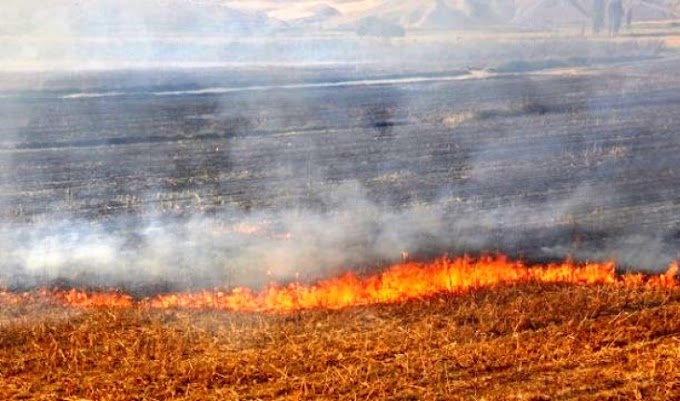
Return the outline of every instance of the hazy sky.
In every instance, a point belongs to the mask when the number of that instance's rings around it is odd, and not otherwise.
[[[91,30],[96,25],[113,29],[121,25],[137,28],[141,32],[153,33],[154,31],[167,29],[166,23],[175,24],[177,20],[187,20],[191,23],[197,20],[210,21],[226,15],[220,13],[228,9],[259,13],[275,19],[288,20],[311,15],[316,7],[322,4],[330,5],[344,14],[363,11],[378,4],[380,0],[336,1],[297,0],[277,1],[243,0],[237,1],[200,0],[82,0],[4,0],[0,6],[2,22],[0,32],[5,35],[40,36],[84,34],[83,29]]]

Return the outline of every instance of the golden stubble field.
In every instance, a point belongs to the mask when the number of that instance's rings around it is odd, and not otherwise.
[[[319,310],[284,314],[223,312],[175,309],[157,310],[138,307],[80,309],[35,302],[0,307],[0,399],[73,400],[150,400],[363,399],[435,400],[440,399],[504,400],[631,399],[680,399],[680,288],[525,283],[488,288],[461,295],[441,295],[390,305],[377,305],[332,311]]]

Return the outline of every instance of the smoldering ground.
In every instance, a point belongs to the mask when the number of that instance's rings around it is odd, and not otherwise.
[[[411,84],[283,89],[190,96],[120,96],[116,98],[5,100],[2,119],[8,122],[1,155],[4,224],[0,235],[1,285],[14,289],[53,285],[111,287],[147,291],[241,285],[258,287],[270,281],[312,280],[350,269],[364,270],[400,260],[404,251],[414,258],[466,253],[501,252],[531,260],[578,259],[614,259],[626,267],[658,272],[676,257],[678,224],[677,185],[674,160],[680,144],[675,134],[680,118],[673,111],[680,101],[672,71],[661,64],[625,66],[608,73],[594,72],[571,76],[540,75]]]
[[[414,257],[498,251],[529,258],[613,258],[640,269],[660,269],[675,257],[678,191],[673,162],[677,153],[678,96],[675,66],[652,60],[662,49],[659,42],[553,37],[540,40],[474,40],[449,34],[398,38],[360,38],[343,31],[342,35],[286,35],[286,29],[264,13],[232,10],[217,2],[148,1],[45,2],[12,0],[4,7],[2,70],[40,69],[39,75],[0,75],[0,286],[25,287],[64,285],[182,288],[262,284],[272,280],[311,279],[400,260],[403,251]],[[548,67],[585,67],[614,60],[631,65],[577,76],[524,75]],[[485,69],[479,78],[456,81],[435,78],[474,75],[469,70]],[[209,69],[210,63],[245,63],[243,68]],[[202,68],[171,70],[179,62]],[[298,69],[279,68],[278,63],[297,63]],[[132,65],[149,70],[115,69]]]
[[[386,263],[398,262],[405,251],[413,257],[433,257],[447,251],[453,254],[489,252],[504,252],[531,260],[562,259],[569,256],[579,259],[604,260],[615,259],[626,265],[653,271],[663,268],[674,256],[673,244],[663,237],[631,232],[620,234],[609,232],[598,233],[584,228],[578,231],[560,221],[579,208],[589,207],[589,203],[578,196],[539,205],[515,205],[484,210],[472,205],[447,209],[442,203],[400,208],[375,203],[367,199],[359,184],[345,184],[335,189],[328,200],[329,212],[304,209],[266,212],[223,211],[216,215],[177,220],[150,217],[132,222],[113,221],[106,224],[77,220],[52,220],[26,227],[6,227],[2,234],[2,266],[0,281],[3,286],[16,289],[49,286],[120,288],[141,292],[220,287],[239,285],[258,288],[269,282],[297,280],[308,282],[338,274],[348,269],[368,273]]]

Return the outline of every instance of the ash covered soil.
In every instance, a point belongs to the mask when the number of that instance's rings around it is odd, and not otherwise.
[[[643,269],[664,269],[677,254],[680,213],[677,155],[680,148],[680,80],[677,76],[677,59],[666,58],[581,68],[527,72],[457,71],[423,74],[395,74],[376,70],[366,74],[352,68],[203,70],[178,72],[105,72],[41,79],[42,90],[8,92],[1,100],[0,181],[0,219],[19,230],[37,223],[63,219],[107,226],[106,231],[131,232],[129,242],[136,243],[134,226],[147,218],[182,221],[198,215],[226,219],[236,210],[242,213],[284,210],[330,212],[337,203],[337,188],[356,187],[354,208],[370,203],[381,210],[437,209],[433,230],[421,227],[403,250],[425,256],[464,252],[497,251],[530,259],[618,259],[622,265]],[[359,241],[370,242],[373,235],[360,227]]]

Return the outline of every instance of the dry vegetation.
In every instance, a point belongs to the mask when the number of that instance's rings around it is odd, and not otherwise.
[[[0,311],[0,398],[57,400],[108,399],[445,399],[677,399],[680,395],[680,289],[623,288],[618,286],[525,285],[496,288],[460,296],[445,295],[400,304],[356,308],[333,312],[315,311],[284,315],[246,314],[206,311],[119,309],[79,310],[33,303],[2,307]]]

